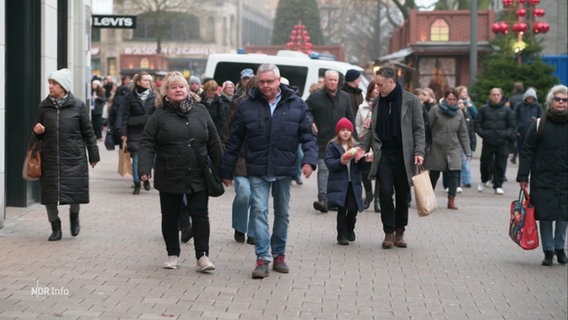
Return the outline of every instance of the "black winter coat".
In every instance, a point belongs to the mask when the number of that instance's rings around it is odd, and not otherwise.
[[[36,136],[41,140],[42,174],[40,179],[42,204],[72,204],[89,203],[89,163],[99,162],[100,158],[96,140],[88,110],[83,101],[76,98],[69,92],[68,97],[61,109],[54,105],[49,97],[43,100],[39,106],[38,122],[45,126],[45,133]],[[86,151],[88,152],[88,162]]]
[[[336,142],[333,141],[328,144],[324,160],[329,170],[327,189],[327,200],[329,206],[345,207],[349,183],[351,183],[358,211],[360,212],[364,210],[364,204],[362,198],[362,188],[361,171],[368,169],[370,164],[365,162],[363,158],[358,162],[356,164],[353,159],[348,163],[351,176],[351,182],[349,179],[347,166],[341,164],[340,159],[345,152],[344,148]]]
[[[226,107],[223,101],[220,96],[217,95],[209,102],[204,92],[200,95],[201,99],[201,103],[205,106],[211,117],[214,123],[218,133],[221,133],[225,122],[227,117]]]
[[[138,152],[139,148],[139,144],[143,134],[145,125],[148,119],[155,110],[155,95],[151,92],[146,100],[142,102],[135,91],[131,91],[126,96],[120,109],[122,114],[122,120],[121,135],[127,137],[127,148],[129,152]]]
[[[203,105],[198,103],[192,105],[191,109],[186,114],[179,112],[169,101],[163,101],[163,107],[157,109],[147,121],[140,143],[139,156],[139,174],[149,176],[155,159],[155,170],[154,187],[161,192],[176,194],[190,193],[205,190],[205,183],[202,171],[198,163],[194,149],[195,146],[202,156],[208,155],[216,166],[221,162],[222,154],[220,140],[214,124],[209,114]]]
[[[338,90],[335,97],[331,96],[327,89],[323,88],[311,94],[306,101],[313,121],[317,125],[318,132],[316,136],[319,149],[319,157],[322,158],[325,156],[325,150],[329,141],[335,137],[337,131],[335,131],[337,122],[343,117],[345,117],[351,121],[355,128],[355,115],[353,112],[348,94],[340,90]],[[356,136],[355,131],[353,136]]]
[[[341,87],[341,90],[348,94],[351,106],[353,110],[353,114],[356,115],[358,110],[358,106],[362,104],[364,100],[362,92],[361,88],[349,86],[347,83],[343,83],[345,84]]]
[[[241,150],[241,146],[245,146],[246,166],[247,176],[293,177],[297,174],[296,156],[299,143],[304,153],[303,164],[309,164],[315,170],[317,163],[317,148],[315,139],[311,130],[311,122],[307,112],[307,107],[304,101],[285,85],[280,85],[281,98],[271,117],[270,106],[258,88],[253,88],[249,93],[246,99],[239,104],[233,122],[230,135],[227,141],[221,169],[222,178],[232,179],[234,175],[234,169]]]
[[[509,140],[514,137],[516,126],[513,112],[510,108],[505,106],[503,99],[499,104],[495,105],[489,103],[480,109],[474,121],[474,126],[477,133],[483,140],[483,144],[494,146],[501,146],[506,147]]]
[[[520,162],[516,180],[528,182],[530,177],[530,190],[531,202],[535,208],[535,216],[536,220],[553,221],[557,220],[568,221],[568,123],[558,123],[548,119],[541,123],[543,131],[542,138],[537,138],[536,122],[529,127],[525,140],[524,147],[520,155]]]

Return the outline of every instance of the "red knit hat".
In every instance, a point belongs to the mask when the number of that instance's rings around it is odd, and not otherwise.
[[[338,122],[336,126],[336,134],[338,134],[342,129],[346,128],[350,130],[352,133],[354,130],[354,128],[352,122],[348,119],[344,117],[342,117]]]

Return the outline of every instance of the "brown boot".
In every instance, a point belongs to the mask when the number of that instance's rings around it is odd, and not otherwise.
[[[398,247],[402,248],[406,248],[407,246],[407,244],[404,239],[404,228],[400,228],[396,230],[395,238],[394,239],[394,244]]]
[[[455,204],[455,196],[451,195],[448,195],[448,201],[447,208],[449,209],[456,210],[458,209],[456,205]]]
[[[386,233],[385,236],[385,238],[382,243],[382,248],[384,249],[388,249],[392,248],[394,239],[394,233]]]

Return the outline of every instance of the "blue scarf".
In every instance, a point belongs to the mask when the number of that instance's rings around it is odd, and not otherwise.
[[[459,109],[459,108],[458,104],[457,104],[453,106],[449,106],[446,100],[444,99],[443,99],[440,105],[441,106],[439,106],[443,113],[449,117],[454,117]]]

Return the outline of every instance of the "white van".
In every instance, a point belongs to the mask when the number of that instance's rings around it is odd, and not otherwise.
[[[312,83],[316,83],[319,77],[323,77],[325,71],[332,69],[338,71],[340,76],[339,86],[342,85],[345,73],[350,69],[356,69],[363,75],[359,85],[362,90],[364,95],[369,82],[364,75],[364,70],[358,66],[343,62],[328,60],[311,59],[308,55],[297,51],[280,50],[277,55],[255,54],[210,54],[206,65],[205,76],[214,78],[220,84],[227,80],[232,80],[235,84],[240,80],[240,71],[246,68],[251,68],[255,73],[259,65],[265,63],[272,63],[279,67],[281,75],[289,80],[291,86],[296,86],[299,90],[299,95],[306,100],[309,95],[309,87]]]

